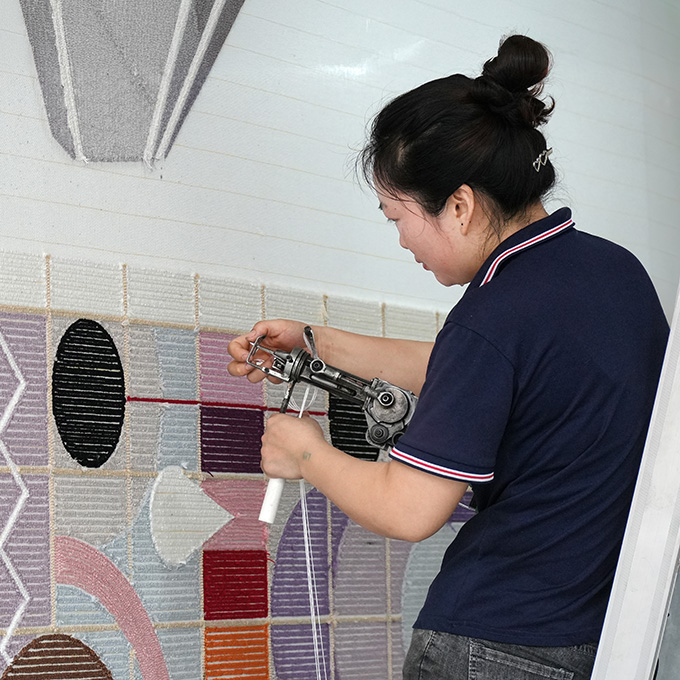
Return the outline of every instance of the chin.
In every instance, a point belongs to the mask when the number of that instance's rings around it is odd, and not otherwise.
[[[462,281],[452,277],[447,277],[443,275],[439,275],[435,274],[435,278],[437,282],[446,287],[450,287],[456,285],[466,285],[472,279],[469,279]]]
[[[451,279],[441,277],[440,275],[434,274],[434,276],[437,281],[437,282],[446,287],[451,287],[449,286],[455,285],[455,282],[450,280]]]

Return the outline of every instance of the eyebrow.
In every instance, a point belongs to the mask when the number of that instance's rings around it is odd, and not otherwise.
[[[384,206],[381,201],[378,206],[378,209],[384,212]]]

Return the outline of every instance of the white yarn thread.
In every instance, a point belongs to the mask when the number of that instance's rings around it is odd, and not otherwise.
[[[307,580],[314,653],[315,667],[317,680],[327,680],[326,659],[322,636],[322,630],[320,620],[317,584],[313,559],[305,483],[304,479],[299,479],[301,513],[307,575]],[[313,402],[316,396],[317,390],[312,390],[307,384],[298,415],[298,419],[302,417],[306,407]],[[312,398],[308,397],[312,391]]]

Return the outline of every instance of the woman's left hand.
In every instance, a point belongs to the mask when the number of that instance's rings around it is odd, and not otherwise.
[[[264,472],[271,478],[299,479],[303,476],[301,468],[306,456],[311,457],[313,450],[326,443],[321,426],[307,414],[300,418],[284,414],[274,414],[267,418],[265,432],[262,438],[262,461],[261,466]]]

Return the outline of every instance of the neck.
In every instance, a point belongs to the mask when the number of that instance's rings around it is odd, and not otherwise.
[[[501,242],[516,232],[533,223],[548,216],[548,214],[543,205],[539,202],[531,206],[524,212],[520,215],[507,222],[501,236]]]
[[[515,233],[535,222],[549,216],[542,203],[539,202],[530,206],[520,214],[504,223],[500,234],[493,229],[489,223],[487,234],[490,236],[486,239],[483,260],[501,243]]]

